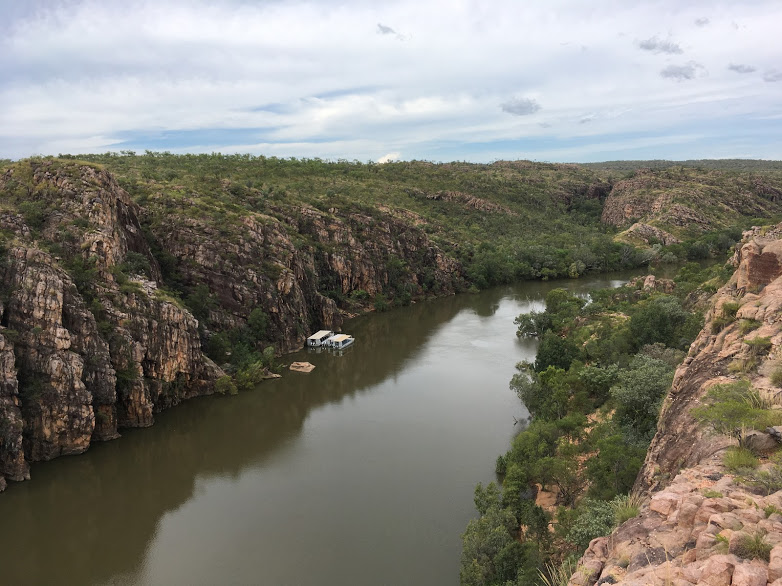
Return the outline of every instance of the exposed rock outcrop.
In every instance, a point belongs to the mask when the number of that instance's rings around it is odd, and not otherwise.
[[[678,238],[663,230],[647,224],[636,222],[621,235],[631,240],[636,240],[642,242],[647,245],[657,242],[665,246],[681,242]]]
[[[709,454],[726,446],[726,440],[718,438],[705,439],[703,430],[690,414],[691,409],[700,404],[710,386],[735,379],[729,375],[728,366],[732,361],[744,359],[750,351],[739,326],[739,319],[751,319],[761,323],[760,327],[751,333],[750,337],[769,337],[772,344],[769,354],[775,357],[782,338],[782,241],[773,237],[779,234],[778,230],[762,235],[757,230],[746,233],[744,242],[732,259],[737,269],[732,278],[713,296],[711,309],[706,313],[706,325],[691,346],[688,356],[676,372],[672,388],[664,402],[658,426],[658,432],[652,442],[638,480],[638,487],[653,489],[665,478],[670,478],[679,468],[694,465]],[[724,303],[740,302],[735,321],[720,330],[712,325],[714,318],[722,315]],[[770,381],[765,377],[756,374],[752,383],[761,388],[771,387]]]
[[[777,189],[766,179],[748,177],[737,180],[718,171],[706,172],[681,167],[658,170],[641,169],[635,172],[632,177],[616,182],[605,201],[601,218],[604,223],[620,227],[633,223],[652,225],[675,238],[694,236],[709,229],[723,228],[735,223],[740,216],[767,217],[778,211],[780,202],[776,194]],[[662,238],[653,236],[662,242]]]
[[[657,431],[636,482],[636,490],[652,496],[638,517],[622,524],[609,536],[593,540],[568,584],[575,586],[612,583],[630,586],[719,584],[740,586],[782,584],[782,490],[768,496],[728,474],[722,463],[722,450],[736,441],[710,433],[695,420],[690,411],[701,404],[711,385],[737,380],[727,365],[750,358],[751,347],[743,341],[756,337],[769,338],[770,348],[761,361],[775,365],[782,337],[782,224],[770,230],[754,229],[744,234],[744,241],[734,256],[735,274],[713,297],[704,327],[677,372],[661,413]],[[752,432],[746,439],[760,453],[770,452],[777,444],[775,427],[766,432]],[[769,370],[762,362],[759,369],[743,374],[750,377],[753,386],[775,394],[779,391],[766,376]],[[770,549],[769,561],[753,559],[755,550],[745,545],[752,539]],[[738,303],[734,321],[726,320],[723,305]],[[742,333],[740,320],[753,320],[753,331]],[[727,315],[731,317],[736,305],[732,305]]]
[[[220,331],[243,327],[252,311],[260,307],[269,319],[267,340],[281,353],[299,348],[310,331],[322,327],[338,329],[346,312],[336,303],[358,292],[352,310],[367,308],[375,295],[407,296],[408,300],[424,294],[451,294],[465,286],[463,266],[432,243],[418,223],[392,212],[269,206],[267,214],[248,212],[230,217],[231,230],[212,217],[186,213],[167,215],[141,228],[145,213],[109,173],[89,164],[46,160],[20,162],[0,177],[0,194],[20,211],[0,210],[0,227],[7,236],[0,250],[0,457],[0,479],[29,479],[29,462],[85,451],[92,441],[117,438],[120,428],[152,426],[155,413],[191,397],[213,393],[215,381],[225,373],[203,353],[202,343],[212,335],[184,305],[164,288],[163,272],[149,245],[152,240],[176,266],[176,278],[189,290],[205,289],[208,295],[204,306],[210,329]],[[163,205],[188,205],[161,197]]]
[[[665,489],[654,494],[639,516],[623,524],[610,536],[593,540],[579,563],[579,568],[569,582],[569,586],[590,586],[597,583],[620,584],[627,586],[692,586],[697,584],[735,586],[767,586],[782,577],[782,516],[778,512],[782,506],[782,491],[765,497],[736,482],[732,476],[723,474],[721,459],[718,455],[708,458],[696,466],[682,471]],[[770,562],[754,558],[753,551],[743,544],[757,536],[770,550]]]
[[[26,183],[20,183],[30,198],[51,209],[39,227],[41,237],[56,243],[56,253],[41,249],[21,216],[5,214],[3,225],[17,237],[4,253],[0,267],[3,289],[0,367],[0,476],[13,480],[29,478],[28,462],[84,452],[92,441],[118,438],[118,428],[151,425],[154,411],[171,406],[188,397],[212,392],[214,380],[223,373],[203,355],[196,320],[187,310],[155,295],[156,283],[119,283],[117,268],[131,251],[148,259],[153,278],[160,273],[142,235],[137,218],[137,207],[109,174],[88,166],[57,168],[44,164],[31,169]],[[8,185],[14,175],[6,175],[2,180]],[[81,280],[79,288],[72,274]]]

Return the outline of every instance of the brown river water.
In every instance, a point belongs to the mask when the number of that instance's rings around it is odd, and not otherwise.
[[[265,382],[258,390],[233,397],[204,397],[159,414],[154,428],[125,431],[120,440],[93,445],[86,454],[33,465],[31,482],[12,483],[0,498],[0,584],[154,584],[171,585],[254,584],[282,586],[417,585],[458,585],[461,534],[474,512],[472,495],[476,483],[492,481],[495,457],[506,450],[526,411],[508,385],[518,361],[534,359],[535,342],[516,339],[513,319],[519,313],[543,307],[542,299],[549,289],[560,285],[578,291],[621,284],[630,274],[615,274],[562,282],[533,282],[429,301],[351,320],[344,329],[358,340],[341,355],[304,351],[283,357],[283,361],[306,360],[317,366],[311,374],[284,371],[282,379]]]

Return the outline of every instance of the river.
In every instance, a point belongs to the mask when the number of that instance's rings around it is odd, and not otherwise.
[[[283,360],[308,360],[317,366],[311,374],[284,372],[282,377],[236,397],[202,397],[158,415],[154,428],[125,431],[119,440],[93,445],[87,453],[32,466],[33,482],[12,483],[0,498],[0,581],[4,584],[248,584],[306,586],[458,584],[460,535],[475,512],[471,501],[476,483],[492,481],[495,457],[506,450],[526,411],[508,386],[518,361],[534,359],[535,342],[515,338],[514,316],[541,307],[544,294],[556,285],[579,291],[618,284],[629,275],[610,275],[563,282],[529,282],[473,294],[427,301],[350,321],[345,327],[358,341],[341,356],[304,350]]]

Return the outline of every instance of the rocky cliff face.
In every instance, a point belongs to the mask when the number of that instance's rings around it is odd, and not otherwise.
[[[434,246],[420,228],[380,210],[372,216],[358,212],[343,212],[335,207],[325,211],[307,207],[292,210],[280,208],[272,210],[275,216],[255,214],[242,217],[240,229],[228,232],[202,219],[187,218],[183,226],[165,219],[154,228],[155,234],[164,247],[179,259],[179,268],[187,284],[205,284],[217,300],[209,312],[209,322],[225,330],[244,323],[252,309],[261,308],[271,318],[270,333],[277,348],[285,353],[300,347],[309,333],[322,327],[339,330],[344,316],[336,300],[348,298],[355,291],[364,292],[367,299],[385,292],[391,294],[405,288],[413,298],[424,293],[451,294],[464,285],[462,265]]]
[[[768,376],[777,363],[782,339],[782,224],[770,230],[754,229],[745,233],[743,242],[733,259],[736,270],[731,280],[714,295],[706,319],[706,325],[690,348],[689,354],[676,373],[673,385],[664,403],[656,433],[636,483],[636,490],[652,496],[639,517],[623,524],[610,536],[593,541],[569,583],[574,586],[608,583],[635,585],[751,585],[782,584],[782,499],[782,491],[767,495],[738,482],[722,465],[722,450],[736,442],[724,436],[717,436],[702,427],[691,414],[692,409],[702,404],[710,386],[748,376],[752,386],[775,397],[779,392]],[[771,551],[769,561],[753,559],[741,544],[760,535]],[[764,356],[750,356],[752,349],[745,339],[768,338],[771,346]],[[748,364],[748,359],[759,360],[758,365],[736,375],[730,365]],[[742,332],[742,324],[751,321],[755,330]]]
[[[650,227],[664,230],[664,238],[654,235],[661,241],[696,235],[710,229],[722,228],[734,223],[739,216],[752,217],[767,217],[780,211],[779,185],[771,179],[748,176],[739,178],[715,171],[701,171],[683,168],[673,168],[665,170],[638,170],[629,178],[616,182],[605,201],[602,214],[602,222],[619,227],[624,227],[639,221],[642,230],[648,232]]]
[[[151,221],[149,212],[135,204],[110,174],[92,165],[57,161],[27,161],[16,164],[0,178],[0,454],[0,491],[7,480],[29,479],[29,462],[84,452],[92,441],[117,438],[121,428],[153,425],[155,413],[191,397],[211,393],[223,371],[205,355],[201,344],[217,331],[241,327],[254,309],[261,308],[269,318],[268,339],[280,353],[299,348],[310,331],[324,326],[339,329],[347,309],[360,312],[376,294],[398,295],[449,294],[464,286],[463,267],[431,243],[422,228],[385,210],[369,214],[354,210],[299,208],[270,209],[268,214],[245,212],[224,222],[195,214],[162,215]],[[150,247],[152,240],[175,264],[180,287],[205,287],[209,297],[205,312],[210,331],[169,291],[157,258]],[[364,303],[345,303],[356,290]]]

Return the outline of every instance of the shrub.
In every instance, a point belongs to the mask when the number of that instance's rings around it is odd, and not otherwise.
[[[737,302],[724,302],[721,308],[721,312],[723,316],[732,320],[735,319],[738,310],[741,305]]]
[[[660,342],[670,347],[683,347],[682,339],[683,335],[682,329],[691,315],[682,308],[678,299],[671,296],[660,296],[652,299],[637,310],[631,317],[629,324],[631,335],[639,348],[645,345]]]
[[[124,262],[120,266],[120,270],[126,274],[133,275],[141,275],[149,277],[151,276],[151,267],[148,259],[145,255],[131,251],[130,251],[126,254]]]
[[[767,495],[771,494],[782,489],[782,468],[778,465],[774,465],[765,470],[758,469],[750,470],[745,470],[742,475],[742,480],[748,484],[761,490]]]
[[[707,498],[721,498],[724,496],[721,492],[709,489],[703,491],[703,496]]]
[[[767,518],[771,516],[773,514],[782,514],[782,509],[780,509],[774,505],[770,504],[763,508],[763,510]]]
[[[378,293],[374,299],[374,307],[376,311],[380,312],[387,311],[389,307],[388,299],[382,293]]]
[[[366,301],[369,297],[368,291],[361,289],[356,289],[351,292],[350,296],[353,300],[360,301]]]
[[[575,545],[582,550],[587,548],[591,540],[597,537],[608,535],[614,528],[616,514],[614,506],[610,502],[587,499],[584,504],[583,509],[571,528],[566,538],[569,542]]]
[[[612,501],[615,508],[615,522],[617,526],[632,518],[635,518],[639,514],[642,501],[640,494],[632,492],[628,494],[618,496]]]
[[[43,201],[27,201],[24,201],[19,204],[19,210],[29,228],[33,230],[40,230],[45,223],[48,216],[48,212]]]
[[[230,376],[224,375],[217,379],[215,386],[215,391],[220,394],[223,395],[227,394],[232,395],[238,394],[238,390],[236,385],[233,380]]]
[[[578,346],[571,340],[567,338],[563,338],[552,331],[547,331],[542,337],[539,344],[534,365],[534,371],[540,372],[551,366],[557,367],[565,370],[569,368],[572,362],[580,356],[580,352]]]
[[[743,429],[761,429],[778,424],[782,419],[782,414],[763,408],[763,399],[756,390],[751,388],[747,381],[738,381],[730,384],[715,385],[707,392],[707,399],[711,404],[691,410],[692,415],[700,421],[708,425],[718,434],[741,438]]]
[[[782,365],[775,367],[770,376],[770,379],[773,385],[778,387],[782,387]]]
[[[749,340],[745,339],[744,343],[748,345],[750,349],[750,355],[754,357],[762,356],[768,353],[772,345],[770,338],[758,336]]]
[[[242,392],[252,390],[266,378],[267,371],[262,361],[257,361],[249,364],[239,370],[236,374],[236,385],[238,390]]]
[[[730,324],[734,322],[736,317],[736,314],[740,306],[738,302],[724,302],[721,307],[720,314],[713,317],[711,325],[711,330],[713,334],[717,334]]]
[[[752,319],[742,319],[739,323],[739,331],[742,336],[758,328],[762,325],[759,321]]]
[[[636,437],[650,439],[656,427],[657,419],[662,398],[669,388],[673,378],[673,370],[667,363],[642,355],[638,355],[633,360],[628,370],[620,372],[617,383],[611,389],[611,394],[617,404],[616,421],[625,428],[632,429]]]
[[[506,474],[507,468],[507,460],[505,455],[502,454],[497,457],[495,465],[495,472],[498,476],[502,476]]]
[[[732,447],[725,451],[723,458],[723,463],[725,467],[729,472],[736,473],[746,469],[758,468],[759,461],[755,455],[748,449],[744,447]]]
[[[576,570],[577,566],[577,559],[568,556],[560,565],[548,564],[545,565],[545,570],[539,570],[540,579],[544,586],[567,586],[571,577]]]
[[[264,339],[268,325],[268,315],[259,307],[257,307],[251,311],[247,319],[247,324],[251,336],[257,341]]]
[[[770,553],[773,546],[765,540],[765,536],[761,533],[756,533],[752,535],[745,534],[740,536],[735,546],[734,553],[739,557],[746,559],[760,559],[767,562],[770,562]]]

